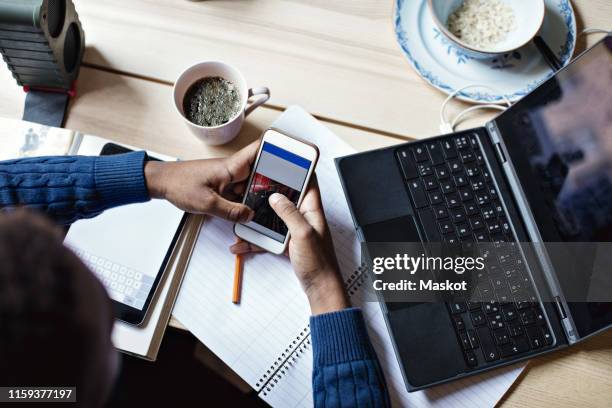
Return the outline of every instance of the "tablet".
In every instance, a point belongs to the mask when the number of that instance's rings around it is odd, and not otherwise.
[[[116,318],[134,325],[142,325],[146,320],[147,314],[164,277],[164,272],[186,219],[186,214],[165,200],[152,200],[145,203],[133,204],[110,209],[92,219],[79,220],[70,227],[65,242],[85,263],[102,282],[114,304]],[[131,152],[128,148],[112,143],[105,143],[99,155],[111,155]],[[150,156],[148,160],[156,160]]]

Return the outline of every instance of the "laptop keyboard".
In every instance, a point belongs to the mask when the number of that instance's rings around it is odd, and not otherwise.
[[[473,135],[460,135],[439,140],[414,143],[397,150],[397,155],[414,208],[428,242],[441,242],[451,246],[467,245],[474,242],[492,244],[479,246],[480,255],[485,259],[486,269],[476,273],[473,292],[469,301],[454,299],[448,305],[450,315],[468,366],[473,368],[548,347],[553,344],[553,339],[517,246],[498,192],[484,159],[478,140]]]

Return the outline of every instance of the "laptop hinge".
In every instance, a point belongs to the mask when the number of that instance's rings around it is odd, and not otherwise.
[[[568,342],[570,345],[575,343],[579,340],[576,332],[571,320],[567,315],[564,305],[559,296],[555,296],[554,299],[560,318],[561,323],[567,338]]]
[[[493,120],[486,123],[486,128],[489,133],[494,144],[497,144],[501,142],[501,138],[500,135],[499,130],[495,122]]]
[[[567,316],[567,315],[564,308],[560,298],[559,296],[555,296],[554,298],[557,308],[558,311],[561,318],[561,319],[565,319]]]

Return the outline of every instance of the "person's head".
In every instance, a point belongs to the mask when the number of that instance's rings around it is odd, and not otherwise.
[[[0,368],[0,383],[4,386],[77,386],[76,394],[79,405],[94,406],[102,404],[112,384],[116,371],[118,359],[111,342],[111,333],[113,325],[112,305],[103,287],[96,278],[72,252],[63,245],[60,231],[43,218],[30,212],[20,211],[0,214]]]

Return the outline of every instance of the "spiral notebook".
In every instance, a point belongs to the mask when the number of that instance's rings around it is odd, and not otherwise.
[[[231,223],[216,219],[207,219],[203,225],[173,313],[192,333],[258,392],[261,398],[274,407],[312,406],[312,347],[308,322],[310,314],[308,303],[287,259],[269,254],[246,257],[244,264],[242,303],[236,306],[231,301],[234,260],[228,249],[235,240]],[[320,146],[321,154],[316,171],[323,202],[342,273],[353,304],[363,309],[371,336],[384,370],[394,406],[432,406],[437,405],[463,407],[492,406],[499,400],[521,372],[522,367],[502,370],[412,394],[406,392],[400,370],[380,307],[374,303],[364,302],[361,289],[364,276],[360,268],[360,247],[334,164],[333,158],[354,152],[351,148],[315,119],[299,107],[290,107],[275,121],[274,126],[289,133],[308,140]]]

